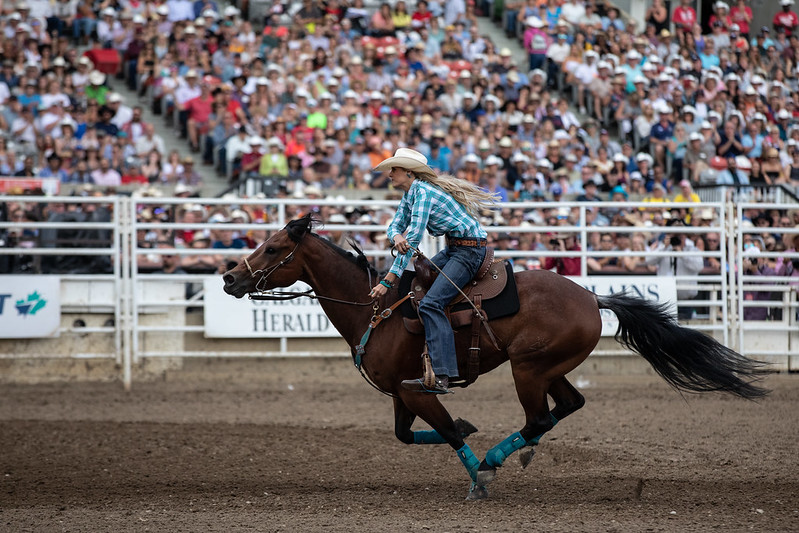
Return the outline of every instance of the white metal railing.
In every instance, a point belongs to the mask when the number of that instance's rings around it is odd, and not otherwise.
[[[122,273],[122,263],[119,259],[122,246],[118,229],[124,226],[120,218],[121,206],[124,199],[120,197],[76,197],[0,196],[0,203],[19,204],[29,208],[33,206],[47,207],[53,212],[54,204],[64,204],[66,210],[79,210],[87,205],[109,207],[110,221],[104,222],[57,221],[31,222],[18,221],[0,222],[0,233],[5,230],[28,229],[38,232],[43,229],[68,230],[105,230],[109,232],[108,245],[83,246],[79,241],[72,242],[73,247],[0,247],[0,255],[54,256],[58,259],[77,256],[108,257],[112,269],[110,273],[63,273],[59,274],[62,281],[73,282],[111,282],[114,294],[100,306],[105,313],[110,311],[113,316],[113,325],[94,327],[63,325],[59,328],[59,334],[72,335],[101,334],[114,336],[114,350],[110,352],[67,353],[63,354],[54,353],[51,355],[78,358],[114,358],[118,364],[122,363],[123,344],[122,326],[123,306],[121,300],[115,296],[121,294],[124,281]],[[67,300],[62,297],[61,306],[63,311],[82,311],[85,305],[71,300],[71,295],[67,294]],[[56,240],[54,244],[65,244]]]
[[[799,233],[799,226],[774,229],[766,227],[757,227],[743,223],[745,212],[750,209],[784,209],[786,205],[778,203],[739,203],[736,207],[735,234],[735,248],[731,251],[732,261],[737,277],[737,315],[743,317],[737,329],[738,347],[752,356],[769,358],[799,351],[797,320],[798,305],[797,300],[797,289],[799,282],[799,269],[792,275],[785,275],[794,268],[789,263],[795,262],[799,267],[799,252],[792,248],[781,252],[747,250],[745,243],[748,237],[760,238],[764,235],[791,242]],[[762,342],[763,335],[756,335],[755,332],[768,332],[775,334],[789,332],[783,337],[775,336],[771,342]],[[747,317],[747,310],[754,312]]]
[[[138,209],[168,207],[176,208],[187,203],[198,203],[206,207],[254,205],[263,206],[265,202],[259,199],[133,198],[122,197],[75,198],[0,197],[0,202],[26,202],[103,203],[111,207],[112,217],[110,222],[30,222],[21,225],[35,229],[68,229],[113,230],[110,245],[106,247],[66,248],[0,248],[0,254],[63,255],[107,255],[111,258],[112,274],[64,274],[61,279],[67,282],[112,281],[114,302],[103,310],[113,314],[114,326],[81,328],[65,325],[60,329],[63,334],[114,334],[115,353],[95,355],[114,358],[123,367],[123,381],[129,386],[133,365],[145,357],[324,355],[307,349],[289,349],[289,338],[280,338],[274,349],[264,350],[219,348],[191,349],[165,347],[151,340],[174,332],[173,338],[204,333],[202,322],[186,323],[186,309],[203,307],[202,290],[189,298],[174,293],[174,288],[189,283],[200,285],[206,276],[199,274],[149,274],[140,272],[136,264],[142,256],[210,254],[221,250],[182,248],[146,248],[138,246],[137,235],[141,231],[214,230],[223,227],[218,223],[146,222],[137,220]],[[679,227],[679,232],[692,236],[712,232],[720,235],[719,250],[691,253],[707,258],[716,258],[724,267],[716,274],[676,277],[677,290],[695,289],[707,295],[698,299],[678,301],[678,305],[705,309],[700,316],[686,323],[691,327],[708,332],[747,355],[774,355],[799,354],[799,340],[795,339],[796,314],[799,310],[794,283],[799,284],[799,279],[746,274],[743,268],[743,237],[760,230],[739,223],[745,210],[769,208],[784,210],[794,207],[786,204],[732,204],[717,202],[703,202],[700,209],[712,213],[712,221],[702,226]],[[610,202],[584,203],[574,202],[552,203],[530,202],[501,204],[500,208],[515,211],[568,209],[575,223],[562,220],[550,225],[517,224],[487,227],[490,233],[535,234],[546,243],[548,233],[564,232],[576,234],[581,250],[560,252],[543,249],[519,250],[495,250],[496,257],[540,263],[544,257],[580,257],[581,276],[589,275],[586,259],[614,256],[678,257],[685,252],[661,251],[605,251],[588,249],[595,233],[645,233],[650,237],[675,232],[674,228],[656,225],[638,226],[595,226],[586,224],[594,210],[697,209],[697,204],[614,203]],[[225,229],[278,231],[301,210],[351,207],[378,210],[395,207],[396,201],[362,200],[268,200],[270,223],[224,224]],[[385,225],[339,224],[326,223],[318,231],[385,232]],[[773,309],[766,321],[743,320],[749,309],[760,307]],[[419,247],[430,257],[440,249],[443,240],[426,237]],[[389,261],[388,250],[365,249],[365,254],[373,261]],[[747,295],[759,290],[771,292],[776,300],[747,301]],[[762,253],[761,258],[799,258],[799,253]],[[763,330],[780,338],[780,343],[762,343]],[[223,250],[224,255],[246,256],[252,250]],[[164,322],[142,321],[149,313],[165,318]],[[0,230],[21,226],[16,222],[2,222]],[[780,228],[783,233],[798,234],[799,228]],[[159,283],[165,290],[150,290]]]
[[[510,232],[515,234],[532,233],[574,232],[579,235],[582,251],[555,252],[547,250],[495,250],[498,258],[531,258],[579,256],[581,260],[581,275],[587,275],[586,258],[607,256],[608,252],[586,250],[591,234],[608,232],[621,233],[639,233],[643,230],[651,234],[674,232],[672,228],[665,227],[603,226],[585,226],[586,209],[612,209],[622,207],[629,209],[650,209],[663,207],[645,203],[619,203],[605,202],[588,204],[576,202],[552,204],[530,203],[504,203],[501,208],[526,210],[565,207],[576,210],[579,219],[574,225],[518,226],[493,226],[488,228],[491,234]],[[706,300],[694,300],[690,304],[709,308],[706,319],[691,326],[699,329],[717,333],[726,343],[728,338],[726,289],[727,277],[721,273],[716,275],[682,276],[677,279],[679,289],[696,287],[710,294]],[[265,224],[224,224],[225,228],[239,231],[256,230],[276,231],[283,227],[289,218],[288,209],[333,206],[340,208],[351,206],[361,208],[364,201],[320,200],[270,200],[274,210],[274,222]],[[159,303],[138,301],[133,293],[133,343],[134,361],[139,357],[156,357],[174,355],[170,352],[140,349],[139,338],[142,333],[170,330],[188,333],[201,333],[203,329],[202,325],[168,326],[144,326],[135,322],[138,308]],[[218,224],[150,223],[136,222],[132,231],[159,229],[165,230],[204,229],[211,230],[221,228]],[[708,204],[702,208],[713,210],[718,224],[699,228],[680,228],[681,232],[692,234],[705,233],[710,231],[724,233],[723,221],[725,214],[723,204]],[[205,249],[170,249],[134,248],[133,264],[137,256],[146,254],[187,256],[210,253]],[[140,284],[142,280],[177,280],[198,283],[204,278],[200,275],[158,275],[133,272],[134,285]],[[340,224],[327,223],[320,231],[369,231],[384,232],[384,225]],[[426,237],[419,247],[430,257],[439,250],[443,240]],[[613,251],[614,256],[675,256],[680,252],[667,252]],[[263,205],[263,200],[220,200],[207,201],[207,205]],[[137,199],[135,204],[148,206],[186,203],[181,199],[160,199]],[[714,252],[693,252],[697,255],[717,258],[721,261],[725,255],[726,243],[722,243],[721,249]],[[385,250],[363,250],[372,260],[389,258],[389,252]],[[263,356],[286,354],[287,339],[281,338],[279,351],[258,351]],[[396,206],[393,201],[369,201],[368,205],[376,209]],[[252,356],[252,350],[236,352],[226,350],[223,355]],[[209,351],[185,351],[186,356],[217,354]],[[697,204],[669,204],[672,208],[695,208]],[[251,250],[228,250],[229,254],[240,255],[250,254]],[[190,302],[171,302],[176,307],[198,305]],[[137,205],[131,204],[130,209],[135,210]]]

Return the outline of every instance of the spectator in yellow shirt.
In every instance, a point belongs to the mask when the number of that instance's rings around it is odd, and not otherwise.
[[[683,180],[679,182],[680,192],[675,196],[673,200],[675,203],[684,202],[697,203],[697,204],[701,203],[701,199],[697,193],[693,191],[691,184],[688,180]],[[686,223],[690,224],[691,218],[692,208],[683,208],[678,209]]]
[[[396,5],[391,17],[395,30],[404,30],[410,27],[412,17],[408,12],[404,0],[399,0]]]
[[[651,208],[647,207],[641,207],[640,210],[645,213],[645,218],[652,219],[656,213],[661,213],[666,210],[666,206],[661,204],[669,204],[671,200],[666,195],[666,188],[660,183],[656,182],[653,186],[652,192],[648,195],[644,197],[642,201],[647,203],[660,204]]]

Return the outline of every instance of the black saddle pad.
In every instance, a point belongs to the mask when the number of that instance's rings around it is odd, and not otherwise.
[[[482,308],[486,313],[489,320],[516,314],[519,310],[520,306],[515,278],[513,274],[512,266],[509,263],[503,262],[507,272],[507,282],[504,288],[497,297],[487,300],[482,300]],[[411,271],[405,271],[401,277],[398,287],[399,295],[406,295],[411,289],[411,284],[415,277],[415,272]],[[404,317],[412,319],[418,319],[416,311],[408,299],[400,307],[400,311]],[[471,308],[468,302],[461,302],[453,307],[452,311],[458,311]]]

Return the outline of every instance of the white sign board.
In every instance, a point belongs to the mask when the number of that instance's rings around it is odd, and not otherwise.
[[[48,276],[40,275],[32,276],[10,275],[1,275],[0,280],[0,338],[26,338],[57,337],[59,333],[60,319],[60,280],[58,276]]]
[[[224,292],[221,275],[205,278],[204,311],[205,336],[211,338],[241,338],[256,337],[260,338],[299,337],[338,337],[339,333],[330,322],[317,301],[306,297],[283,301],[266,301],[250,300],[246,297],[237,299]],[[308,290],[308,285],[299,282],[282,290],[299,292]]]
[[[572,281],[599,295],[608,295],[626,292],[630,295],[638,297],[661,304],[667,304],[671,306],[671,311],[676,315],[677,292],[675,278],[660,276],[598,276],[594,277],[569,277]],[[602,336],[614,336],[618,327],[618,319],[612,311],[604,309],[600,310],[602,321]]]

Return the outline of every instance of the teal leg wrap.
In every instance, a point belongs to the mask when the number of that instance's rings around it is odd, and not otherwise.
[[[492,467],[500,467],[508,456],[522,447],[526,445],[526,442],[519,432],[516,432],[508,437],[497,445],[486,452],[485,463]]]
[[[534,438],[530,440],[529,444],[532,445],[538,445],[540,438],[545,434],[541,433],[543,434],[539,435]],[[556,417],[554,417],[550,412],[550,416],[553,423],[553,428],[557,425],[558,421]]]
[[[473,482],[477,480],[477,473],[480,462],[478,458],[473,453],[468,444],[463,444],[465,445],[456,452],[458,456],[468,473]]]
[[[427,431],[413,431],[414,440],[414,444],[444,444],[447,442],[437,431],[433,430]]]

